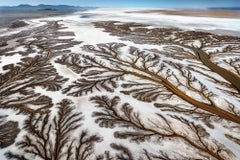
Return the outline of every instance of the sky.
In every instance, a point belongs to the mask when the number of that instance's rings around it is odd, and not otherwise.
[[[130,7],[153,8],[199,8],[220,7],[239,7],[240,5],[240,0],[0,0],[0,6],[15,6],[21,4],[29,4],[33,5],[44,4],[49,4],[53,5],[62,4],[80,6],[85,6],[104,7],[125,7],[132,8]]]

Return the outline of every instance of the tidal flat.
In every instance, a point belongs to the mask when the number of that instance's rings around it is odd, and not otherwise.
[[[18,11],[10,10],[1,10],[0,8],[0,28],[7,27],[11,26],[12,23],[16,21],[22,20],[26,20],[34,18],[39,18],[55,16],[64,15],[69,14],[74,12],[76,11],[69,11],[45,10],[22,10]]]
[[[240,36],[231,34],[240,31],[240,19],[235,17],[208,16],[179,14],[174,10],[174,15],[164,11],[144,9],[123,9],[99,8],[53,16],[34,15],[25,17],[19,14],[12,19],[22,20],[29,25],[15,28],[7,28],[4,22],[5,28],[0,29],[0,160],[17,159],[29,159],[42,160],[51,159],[64,160],[68,159],[77,160],[110,160],[147,160],[164,159],[181,160],[192,159],[215,160],[240,160]]]

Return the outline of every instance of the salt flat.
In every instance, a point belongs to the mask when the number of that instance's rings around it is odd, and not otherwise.
[[[72,13],[68,15],[26,20],[29,26],[15,29],[1,29],[0,40],[8,45],[0,47],[0,160],[11,159],[56,159],[60,160],[71,159],[140,159],[171,159],[175,160],[196,159],[240,159],[240,89],[239,85],[240,75],[240,37],[229,35],[225,33],[238,33],[240,29],[240,18],[198,17],[179,15],[167,15],[154,12],[146,13],[148,9],[97,9]]]

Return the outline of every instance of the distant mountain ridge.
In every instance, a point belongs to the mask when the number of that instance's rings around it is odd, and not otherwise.
[[[97,8],[95,7],[84,7],[78,6],[62,5],[52,5],[40,4],[35,6],[27,4],[21,4],[17,6],[0,6],[0,11],[3,10],[3,11],[6,10],[75,10],[90,9]]]

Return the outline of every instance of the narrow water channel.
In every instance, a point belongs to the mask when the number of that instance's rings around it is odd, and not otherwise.
[[[195,53],[197,53],[199,58],[202,62],[205,65],[212,70],[220,75],[226,80],[229,81],[240,93],[240,77],[239,77],[233,73],[221,67],[220,67],[214,63],[210,60],[209,60],[208,56],[204,51],[198,50],[196,48]]]

